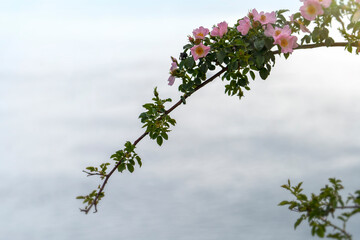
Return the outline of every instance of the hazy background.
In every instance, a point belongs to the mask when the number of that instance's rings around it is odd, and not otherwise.
[[[295,183],[303,181],[307,193],[317,191],[326,184],[329,177],[341,178],[346,187],[345,194],[359,188],[360,154],[359,57],[340,48],[295,51],[288,61],[280,57],[268,80],[251,82],[251,89],[242,100],[224,95],[224,83],[219,79],[195,94],[171,115],[179,122],[161,148],[147,138],[138,145],[137,151],[143,160],[143,167],[132,174],[115,174],[106,188],[106,196],[100,204],[98,214],[80,214],[81,201],[74,199],[79,195],[85,195],[99,184],[98,178],[87,178],[81,171],[86,167],[104,162],[128,140],[132,141],[142,134],[141,124],[137,117],[143,111],[141,106],[152,98],[152,89],[157,86],[162,97],[178,99],[177,82],[171,87],[166,84],[171,63],[170,56],[177,57],[192,30],[200,26],[208,27],[225,20],[232,26],[252,8],[267,11],[287,8],[293,12],[298,11],[301,1],[237,1],[229,0],[207,1],[129,1],[71,0],[37,1],[6,0],[0,2],[0,225],[1,239],[110,239],[188,240],[277,239],[310,239],[310,229],[305,225],[293,230],[297,215],[276,204],[291,196],[279,187],[290,178]],[[356,239],[360,236],[359,217],[354,219],[349,229]]]

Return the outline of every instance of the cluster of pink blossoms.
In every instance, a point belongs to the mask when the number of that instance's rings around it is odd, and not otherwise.
[[[243,35],[247,35],[248,31],[254,26],[258,26],[259,22],[265,30],[264,34],[269,37],[273,37],[274,41],[274,44],[278,44],[281,48],[281,53],[290,53],[298,46],[296,43],[297,37],[291,35],[291,30],[289,26],[286,26],[283,28],[274,27],[271,25],[276,23],[276,14],[274,11],[270,13],[259,12],[254,8],[249,15],[249,17],[245,17],[239,21],[239,25],[237,26],[237,30]],[[254,19],[252,25],[250,18]]]
[[[254,21],[258,21],[259,22],[263,25],[270,24],[274,24],[276,21],[276,14],[274,11],[270,13],[264,13],[263,11],[259,13],[258,13],[256,9],[253,9],[249,16],[253,18]],[[239,20],[239,25],[237,26],[237,30],[243,35],[247,35],[248,31],[252,28],[251,22],[249,17],[244,17],[243,19]]]
[[[210,49],[210,47],[204,45],[202,42],[209,33],[209,29],[205,28],[202,25],[198,28],[193,30],[193,34],[194,38],[193,38],[189,36],[189,41],[194,43],[198,45],[196,45],[190,49],[192,56],[195,61],[199,59],[200,58],[204,57],[209,53]],[[227,33],[228,29],[228,24],[224,21],[220,23],[215,27],[213,27],[213,29],[210,34],[210,35],[214,37],[217,36],[221,38]],[[168,85],[173,85],[175,80],[175,71],[178,67],[177,62],[175,58],[172,58],[172,64],[170,70],[170,76],[168,79]]]
[[[198,45],[196,45],[190,49],[191,51],[191,53],[195,61],[196,60],[206,56],[210,50],[210,47],[203,45],[203,43],[201,42],[205,37],[205,36],[209,34],[209,29],[205,28],[202,26],[201,26],[198,28],[193,30],[193,34],[195,38],[195,43],[198,43]],[[190,41],[193,39],[189,38]]]
[[[290,26],[286,25],[282,28],[274,26],[277,20],[275,12],[266,13],[262,11],[260,13],[254,8],[249,14],[249,15],[239,20],[237,29],[243,36],[247,35],[251,28],[260,26],[259,24],[263,27],[265,36],[274,38],[274,44],[278,44],[281,48],[281,53],[292,53],[294,48],[298,46],[296,42],[298,37],[292,36]],[[209,33],[214,37],[218,37],[222,38],[228,31],[228,24],[224,21],[214,26],[211,32],[202,26],[193,30],[193,34],[194,38],[189,36],[189,42],[196,44],[190,49],[192,57],[195,61],[206,56],[210,50],[210,46],[205,46],[202,42]],[[304,3],[300,8],[301,15],[307,20],[312,21],[318,16],[324,14],[324,8],[329,8],[333,0],[299,0]],[[170,70],[169,85],[173,85],[175,78],[175,72],[178,67],[176,59],[172,58],[172,62]],[[299,25],[301,31],[310,33],[310,31],[301,20],[295,20]],[[293,14],[290,18],[290,23],[294,23]],[[360,3],[360,0],[355,0],[356,3]]]
[[[210,34],[212,35],[210,36],[219,36],[220,38],[224,37],[222,36],[227,33],[228,29],[228,24],[224,21],[222,22],[218,24],[217,23],[217,27],[213,27],[213,29]]]
[[[318,15],[320,15],[324,14],[323,8],[328,8],[331,4],[332,0],[299,0],[305,4],[299,8],[302,16],[306,19],[310,21],[315,19]]]
[[[196,45],[190,49],[192,55],[195,61],[199,59],[200,58],[204,57],[209,53],[210,49],[210,47],[203,45],[201,41],[205,38],[205,36],[209,34],[209,29],[205,28],[202,26],[192,31],[195,39],[194,43],[198,45]],[[218,36],[221,38],[227,33],[228,29],[228,25],[225,21],[218,24],[217,23],[217,27],[213,27],[213,29],[210,34],[212,36]],[[190,36],[189,40],[193,42],[193,40]]]

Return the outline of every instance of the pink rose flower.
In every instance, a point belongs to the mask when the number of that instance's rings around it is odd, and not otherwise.
[[[206,56],[210,50],[210,47],[206,46],[201,43],[200,44],[195,46],[190,49],[191,51],[191,53],[195,61],[198,59]]]
[[[331,4],[332,0],[317,0],[324,8],[328,8]],[[308,0],[299,0],[302,2],[306,2]]]
[[[243,19],[239,20],[239,26],[238,24],[237,29],[242,35],[246,35],[251,27],[250,20],[248,17],[244,17]]]
[[[289,26],[287,25],[284,26],[284,28],[275,27],[275,30],[271,24],[269,24],[266,26],[266,30],[264,32],[265,35],[269,37],[273,37],[275,41],[275,39],[281,34],[284,34],[291,35],[291,30]]]
[[[268,24],[270,23],[275,24],[276,20],[276,13],[274,11],[270,13],[264,13],[263,11],[259,13],[258,13],[256,9],[254,9],[252,10],[252,14],[253,16],[255,21],[259,21],[262,25]]]
[[[295,48],[298,46],[296,42],[297,41],[297,37],[295,36],[290,36],[292,35],[282,33],[275,39],[274,44],[279,44],[281,48],[281,52],[284,53],[291,53],[293,52],[293,48]]]
[[[222,22],[216,25],[219,27],[213,27],[213,29],[210,34],[212,35],[210,36],[219,36],[220,38],[225,34],[227,33],[228,29],[228,25],[225,21],[223,22]]]
[[[321,5],[318,0],[306,0],[305,2],[304,0],[304,5],[301,7],[300,8],[301,15],[306,19],[310,21],[315,19],[317,17],[315,16],[321,15],[324,13]]]
[[[178,69],[177,60],[175,58],[171,57],[171,58],[173,62],[171,63],[170,72],[170,77],[168,79],[168,85],[172,86],[174,84],[175,78],[174,74],[176,69]]]
[[[265,27],[264,35],[268,37],[272,37],[274,33],[275,29],[274,28],[271,24],[267,24],[266,29]]]
[[[198,28],[193,30],[193,34],[196,40],[197,39],[204,39],[207,34],[209,33],[209,29],[205,28],[202,26],[201,26]]]
[[[175,69],[176,70],[178,68],[177,64],[174,60],[174,62],[172,62],[170,70],[171,73],[173,73]]]

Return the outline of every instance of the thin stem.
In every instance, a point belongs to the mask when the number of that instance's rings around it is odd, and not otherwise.
[[[335,229],[339,230],[341,232],[349,239],[350,239],[353,237],[343,229],[333,224],[329,221],[326,219],[322,217],[318,218],[322,221]]]
[[[84,209],[80,209],[81,211],[86,213],[87,214],[94,205],[95,210],[94,213],[98,212],[97,211],[97,206],[99,198],[103,192],[106,185],[109,179],[123,161],[125,159],[121,159],[112,169],[105,177],[103,182],[93,201],[88,207]],[[193,92],[184,95],[184,99],[186,99],[192,95],[194,93],[206,85],[211,82],[222,74],[227,70],[227,67],[224,67],[220,65],[221,69],[221,70],[196,87],[193,91]],[[171,112],[182,104],[183,100],[181,98],[180,100],[167,110],[165,112],[160,118],[162,118],[167,115],[171,113]],[[327,46],[323,43],[318,43],[320,44],[316,44],[302,45],[295,49],[307,49],[320,47]],[[147,134],[148,136],[148,132],[144,132],[141,136],[134,141],[133,145],[136,146]],[[334,47],[345,46],[349,43],[343,42],[337,42],[328,47]],[[279,50],[272,53],[276,54],[280,54]],[[93,174],[96,175],[98,174]]]
[[[336,42],[329,46],[328,46],[324,43],[317,43],[313,44],[301,45],[296,48],[294,48],[294,50],[307,49],[309,49],[321,47],[344,47],[350,44],[347,42]],[[280,54],[280,51],[273,51],[274,54]],[[357,46],[357,44],[355,43],[352,44],[352,46]]]
[[[358,205],[353,205],[355,206],[350,206],[336,207],[336,209],[360,209],[360,206]]]

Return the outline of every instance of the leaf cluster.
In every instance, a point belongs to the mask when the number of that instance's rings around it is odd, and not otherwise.
[[[164,139],[168,141],[168,132],[170,132],[170,125],[174,126],[176,124],[176,120],[170,117],[166,112],[164,104],[172,101],[170,98],[166,99],[160,99],[156,87],[154,93],[153,103],[147,103],[142,106],[147,110],[140,114],[139,117],[144,125],[141,127],[146,128],[146,133],[148,133],[150,138],[155,140],[160,147],[162,144]]]
[[[122,150],[118,151],[109,158],[113,159],[118,167],[117,168],[119,172],[122,172],[127,169],[130,173],[132,173],[137,162],[140,168],[142,166],[142,162],[140,156],[134,151],[135,147],[131,142],[127,141],[124,146],[126,147]]]
[[[301,188],[302,182],[292,187],[289,179],[287,184],[280,186],[289,191],[295,198],[295,200],[289,201],[286,200],[279,203],[279,206],[288,206],[289,210],[301,213],[301,215],[294,224],[295,229],[301,224],[303,220],[307,220],[311,229],[311,234],[321,238],[325,237],[336,239],[352,239],[352,236],[346,232],[346,224],[351,217],[360,211],[360,191],[356,191],[354,196],[350,194],[346,201],[345,201],[339,193],[340,190],[344,189],[340,180],[334,178],[330,178],[329,181],[332,185],[327,185],[321,189],[319,194],[312,193],[310,197],[302,193],[303,189]],[[341,226],[338,226],[331,221],[336,220],[341,221]],[[327,229],[328,227],[332,228],[333,232],[326,234]],[[334,214],[337,210],[337,215]]]

